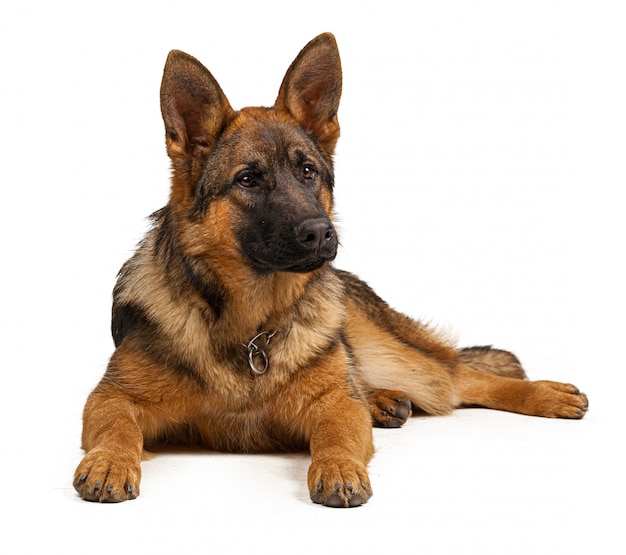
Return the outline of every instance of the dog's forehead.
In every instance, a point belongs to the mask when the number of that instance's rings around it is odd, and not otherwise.
[[[287,114],[273,109],[265,108],[245,108],[240,111],[225,131],[224,136],[225,141],[237,146],[238,151],[243,155],[251,155],[256,154],[265,156],[288,152],[301,151],[318,151],[313,142],[297,122]]]

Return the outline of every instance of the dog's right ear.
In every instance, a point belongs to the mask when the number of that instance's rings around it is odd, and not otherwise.
[[[234,112],[216,80],[206,68],[195,58],[183,52],[174,50],[168,54],[161,86],[161,110],[165,126],[167,152],[175,169],[185,162],[204,161],[216,142],[219,135],[233,116]]]

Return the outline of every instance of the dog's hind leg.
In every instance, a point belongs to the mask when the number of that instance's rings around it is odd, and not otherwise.
[[[364,283],[354,276],[344,272],[338,272],[346,291],[346,305],[349,317],[346,323],[346,337],[352,349],[354,361],[365,387],[371,392],[370,406],[375,422],[385,424],[385,417],[377,400],[381,395],[374,390],[383,389],[396,391],[390,398],[403,398],[396,392],[403,391],[413,404],[430,414],[445,414],[460,406],[478,406],[546,417],[582,418],[588,409],[587,397],[572,385],[546,381],[528,381],[519,360],[509,352],[487,347],[474,347],[458,350],[450,343],[427,327],[393,310]]]
[[[588,398],[573,385],[550,381],[529,381],[495,375],[476,370],[469,365],[460,363],[452,371],[454,397],[456,406],[477,406],[529,415],[546,417],[580,419],[586,414],[588,407]]]
[[[409,399],[411,404],[430,414],[441,415],[451,412],[454,407],[452,379],[450,372],[451,365],[425,353],[401,340],[369,318],[354,312],[346,328],[348,340],[352,350],[353,359],[361,381],[369,393],[368,400],[374,424],[384,427],[398,427],[408,418],[407,409],[408,403],[405,398]]]
[[[448,413],[454,408],[450,370],[456,363],[458,356],[457,349],[434,331],[392,309],[363,282],[351,274],[335,270],[345,288],[345,304],[348,316],[345,331],[356,372],[365,387],[370,393],[369,400],[370,410],[375,424],[386,427],[396,427],[404,422],[407,402],[402,399],[408,398],[412,404],[430,414],[439,415]]]

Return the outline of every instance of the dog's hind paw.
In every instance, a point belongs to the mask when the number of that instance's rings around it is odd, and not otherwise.
[[[534,413],[540,416],[556,418],[575,419],[580,419],[584,417],[588,410],[589,404],[587,396],[579,391],[577,387],[571,384],[542,380],[541,381],[531,382],[534,386],[533,393],[529,398],[529,402],[534,402]]]
[[[368,399],[370,407],[370,412],[372,416],[373,424],[378,427],[391,428],[396,428],[401,427],[412,414],[411,402],[403,392],[388,390],[375,390],[370,394]]]
[[[89,501],[106,502],[119,502],[136,498],[139,494],[139,485],[141,473],[140,462],[132,456],[125,456],[107,449],[95,448],[87,453],[76,470],[73,483],[74,488],[82,498]]]

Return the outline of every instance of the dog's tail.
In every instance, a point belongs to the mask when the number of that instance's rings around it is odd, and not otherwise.
[[[460,349],[457,360],[473,369],[484,373],[512,378],[523,379],[527,378],[526,374],[518,358],[510,352],[493,348],[490,346],[477,346]]]

